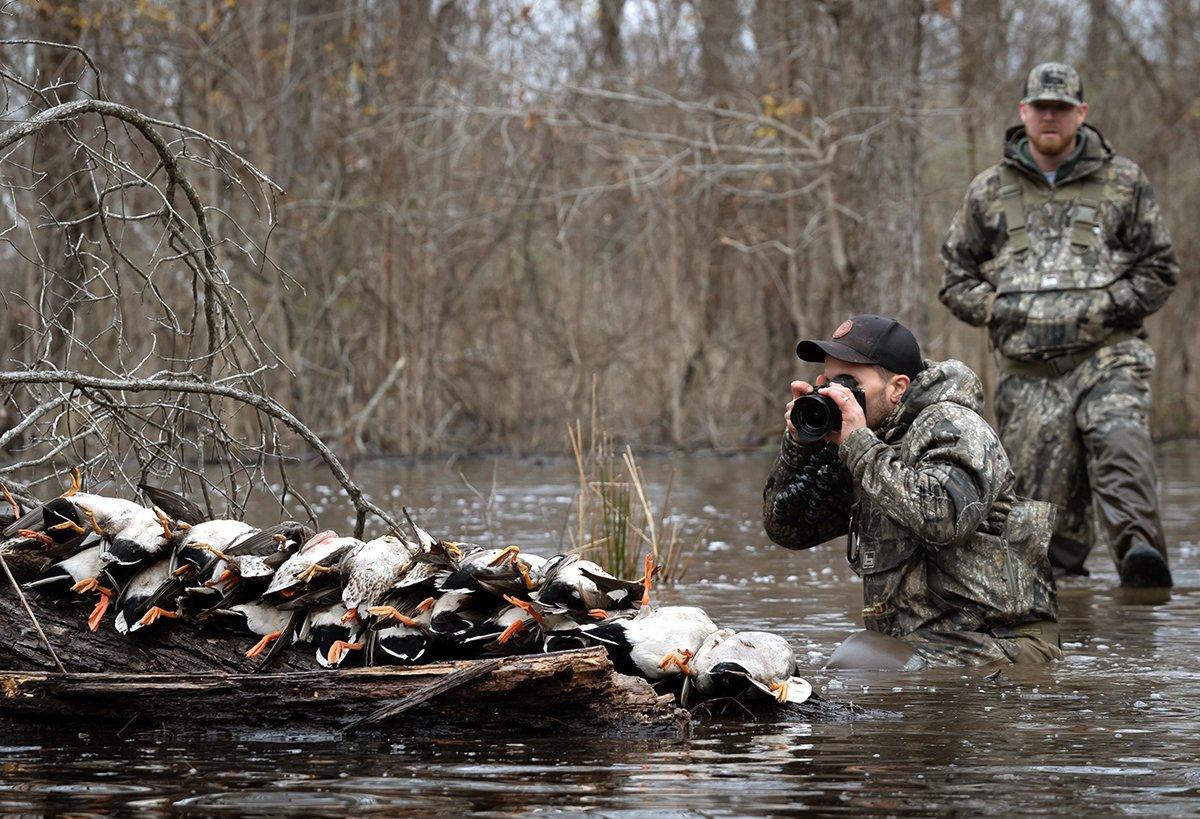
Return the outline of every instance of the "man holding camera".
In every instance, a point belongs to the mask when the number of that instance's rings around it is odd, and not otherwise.
[[[1056,504],[1060,508],[1049,552],[1052,565],[1060,574],[1087,574],[1084,565],[1092,546],[1093,525],[1108,543],[1124,586],[1169,587],[1172,582],[1158,509],[1153,448],[1149,432],[1149,379],[1156,357],[1143,339],[1142,320],[1162,307],[1179,277],[1170,237],[1146,176],[1132,161],[1115,155],[1103,136],[1084,121],[1087,111],[1079,76],[1071,66],[1051,62],[1032,69],[1019,108],[1022,125],[1008,130],[1002,161],[974,178],[941,250],[945,273],[939,297],[957,317],[971,325],[988,327],[990,345],[998,352],[1001,375],[994,400],[1001,436],[1012,461],[1019,494]]]
[[[975,665],[992,662],[1043,662],[1060,657],[1056,591],[1046,554],[1054,510],[1047,504],[1018,501],[1013,492],[1013,476],[999,438],[979,413],[983,402],[981,381],[961,361],[925,362],[913,334],[893,319],[862,314],[842,323],[828,341],[801,341],[796,350],[802,360],[825,363],[816,385],[793,381],[782,450],[764,490],[764,525],[772,541],[788,549],[805,549],[846,534],[848,561],[863,580],[865,631],[851,636],[830,659],[830,667],[919,669],[928,665]]]

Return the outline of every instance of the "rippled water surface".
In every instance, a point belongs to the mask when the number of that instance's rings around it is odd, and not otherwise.
[[[289,734],[119,733],[81,725],[54,731],[0,723],[0,813],[52,811],[145,813],[342,815],[349,813],[588,811],[619,815],[667,811],[725,815],[803,810],[886,813],[1194,813],[1200,810],[1200,601],[1200,444],[1186,442],[1161,449],[1162,495],[1177,588],[1160,600],[1120,594],[1108,554],[1092,555],[1092,577],[1060,590],[1066,660],[1052,667],[986,680],[982,671],[936,671],[914,675],[826,673],[819,670],[843,636],[860,625],[861,592],[838,543],[795,554],[772,547],[760,530],[758,503],[770,456],[680,459],[673,506],[693,529],[709,523],[708,546],[697,555],[683,584],[657,593],[662,602],[700,604],[723,626],[774,630],[791,638],[817,689],[828,697],[889,711],[893,715],[833,724],[787,721],[700,720],[691,739],[620,740],[562,735],[556,726],[534,725],[507,741],[405,737],[344,740],[300,724]],[[501,460],[449,465],[361,466],[356,474],[375,494],[414,506],[430,530],[548,553],[559,550],[572,496],[573,463]],[[665,474],[666,462],[646,462],[649,477]]]

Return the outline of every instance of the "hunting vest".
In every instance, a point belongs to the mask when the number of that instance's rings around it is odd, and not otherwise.
[[[1007,234],[996,257],[983,265],[981,271],[996,291],[988,324],[991,343],[1007,358],[1023,361],[1046,359],[1084,351],[1104,343],[1113,331],[1108,321],[1115,307],[1107,288],[1125,274],[1133,261],[1132,253],[1113,248],[1105,241],[1102,218],[1106,202],[1107,167],[1081,178],[1047,189],[1005,163],[999,167],[1000,191],[991,208],[1003,214]]]

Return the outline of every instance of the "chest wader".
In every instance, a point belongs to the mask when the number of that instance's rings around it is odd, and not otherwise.
[[[1067,573],[1086,573],[1084,565],[1097,533],[1109,544],[1124,583],[1138,584],[1125,566],[1130,551],[1144,556],[1147,549],[1167,555],[1158,510],[1154,456],[1148,427],[1150,375],[1155,357],[1144,343],[1120,344],[1136,337],[1132,332],[1111,332],[1107,319],[1114,306],[1106,288],[1124,275],[1136,258],[1132,252],[1110,247],[1100,234],[1100,209],[1105,199],[1104,170],[1049,192],[1007,165],[1000,167],[1000,202],[1009,237],[992,264],[991,278],[997,291],[988,328],[1003,374],[996,390],[995,405],[1001,437],[1012,463],[1018,494],[1058,505],[1059,509],[1049,553],[1054,569]],[[1170,585],[1169,571],[1162,562],[1163,575],[1150,585]],[[1069,204],[1054,220],[1053,202]]]
[[[1125,274],[1133,257],[1109,247],[1100,235],[1100,211],[1106,187],[1102,171],[1072,183],[1046,189],[1004,164],[999,171],[1001,184],[999,202],[1006,222],[1007,240],[989,267],[996,292],[989,319],[989,334],[1004,370],[1032,376],[1056,376],[1072,370],[1102,346],[1132,337],[1129,333],[1113,334],[1107,321],[1114,305],[1106,289]],[[1030,222],[1036,223],[1036,234],[1031,237]]]

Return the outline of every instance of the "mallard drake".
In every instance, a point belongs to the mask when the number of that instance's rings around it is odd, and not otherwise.
[[[300,642],[312,641],[316,646],[316,658],[321,667],[332,668],[340,667],[349,656],[356,653],[364,647],[358,640],[362,625],[357,621],[346,617],[347,609],[340,601],[333,604],[309,610],[307,616],[304,620],[299,639]]]
[[[719,696],[739,697],[749,692],[764,694],[780,703],[803,703],[811,696],[812,688],[808,682],[795,674],[796,662],[794,651],[786,639],[772,633],[753,631],[738,632],[722,628],[708,636],[688,664],[690,669],[682,694],[683,704],[687,706],[694,692],[705,698]]]
[[[452,555],[452,572],[438,585],[441,591],[465,590],[486,592],[497,596],[527,594],[538,585],[533,574],[539,571],[544,562],[541,558],[531,555],[522,556],[519,547],[514,545],[499,549],[487,549],[471,544],[454,544],[462,556]]]
[[[596,619],[605,619],[609,610],[626,609],[639,605],[647,605],[651,580],[654,570],[653,557],[647,554],[645,573],[640,581],[629,581],[616,578],[602,569],[598,564],[575,555],[558,555],[548,560],[542,569],[540,586],[531,595],[543,612],[580,615],[586,614]]]
[[[368,608],[373,620],[368,630],[364,655],[367,665],[398,664],[414,664],[426,658],[433,644],[432,613],[435,599],[424,595],[423,591],[397,590],[386,597],[381,605]]]
[[[116,614],[114,628],[121,634],[133,633],[162,619],[177,619],[180,615],[173,602],[170,608],[151,603],[161,597],[160,589],[173,579],[168,559],[160,559],[140,568],[120,590],[115,603]]]
[[[215,562],[201,572],[202,584],[186,590],[190,606],[195,609],[225,608],[257,600],[268,587],[277,569],[287,561],[301,545],[312,537],[312,532],[305,526],[293,521],[286,521],[275,526],[253,532],[239,539],[225,550],[208,549],[215,555]]]
[[[459,642],[462,647],[484,655],[515,654],[536,650],[541,640],[540,626],[545,618],[532,603],[506,594],[503,599],[507,605],[501,607],[492,615],[464,633]]]
[[[179,598],[184,596],[186,588],[197,583],[203,573],[209,573],[223,551],[258,530],[246,523],[234,520],[220,519],[201,522],[173,532],[164,548],[170,550],[170,557],[159,585],[143,596],[144,589],[122,595],[131,606],[127,614],[141,625],[148,625],[161,617],[177,617]],[[216,603],[221,594],[212,589],[205,589],[201,596],[211,596],[211,602]],[[140,582],[149,572],[142,572],[136,577]],[[130,630],[136,630],[130,620]]]
[[[270,662],[283,648],[298,640],[309,613],[304,610],[293,610],[285,611],[255,600],[207,610],[204,614],[204,621],[238,632],[246,632],[259,636],[260,640],[243,654],[247,658],[255,658],[271,647],[260,668]]]
[[[665,606],[657,608],[642,606],[634,617],[616,618],[581,626],[580,631],[606,647],[614,666],[619,672],[657,680],[688,672],[688,663],[707,637],[717,630],[717,626],[701,608],[686,606]]]
[[[67,545],[57,543],[57,538],[70,538],[76,549],[90,542],[88,527],[82,524],[86,520],[90,526],[90,532],[100,538],[99,571],[93,576],[81,579],[71,588],[78,593],[98,592],[99,598],[88,620],[90,630],[96,630],[110,602],[142,566],[159,555],[170,534],[169,521],[153,511],[125,499],[75,492],[48,502],[42,506],[44,533],[63,549]]]
[[[67,558],[59,561],[46,568],[35,580],[24,585],[26,589],[49,595],[64,596],[75,590],[82,584],[103,576],[102,554],[105,546],[97,538],[92,545]],[[89,618],[89,628],[95,631],[105,610],[97,607]],[[116,590],[109,589],[110,596]]]
[[[460,643],[474,629],[486,621],[495,611],[496,606],[495,599],[488,595],[463,589],[440,593],[435,597],[433,606],[430,612],[430,631],[441,640],[455,644]]]

